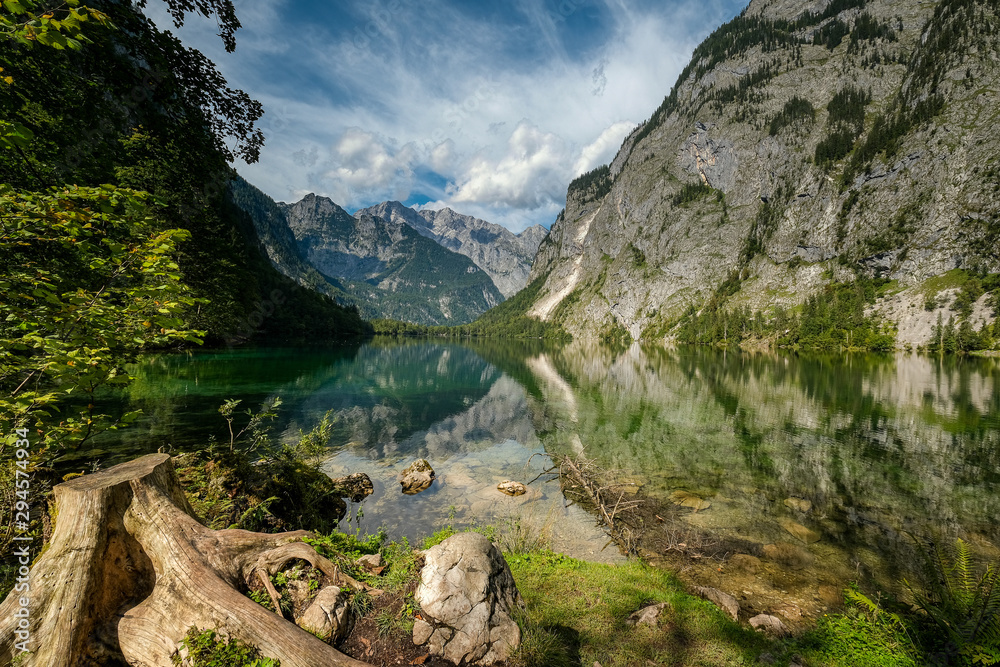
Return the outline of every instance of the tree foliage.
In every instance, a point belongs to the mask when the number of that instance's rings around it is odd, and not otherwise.
[[[93,395],[102,386],[129,382],[125,366],[141,350],[182,342],[199,342],[201,333],[186,327],[183,316],[196,302],[183,282],[176,259],[176,245],[189,235],[183,230],[167,229],[155,215],[155,202],[145,193],[109,186],[92,188],[70,187],[39,193],[0,190],[0,260],[6,268],[0,276],[0,290],[5,295],[0,305],[0,420],[5,438],[16,427],[33,426],[44,445],[77,445],[100,429],[115,425],[107,418],[93,413]],[[88,406],[77,415],[55,415],[62,402],[72,397]]]
[[[738,289],[738,282],[726,281],[701,309],[691,305],[682,317],[677,336],[682,343],[735,345],[750,339],[772,339],[778,346],[818,349],[862,349],[876,351],[891,351],[895,345],[895,330],[893,326],[865,313],[865,305],[872,302],[886,280],[859,280],[828,285],[823,291],[807,299],[798,314],[780,306],[775,306],[770,313],[759,311],[753,312],[746,306],[730,309],[724,308],[725,299]]]

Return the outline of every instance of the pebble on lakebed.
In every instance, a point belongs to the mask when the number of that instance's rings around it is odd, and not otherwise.
[[[682,490],[677,490],[671,493],[670,497],[673,503],[685,507],[692,508],[696,512],[710,508],[712,504],[710,501],[705,500],[698,496]]]
[[[503,493],[510,496],[519,496],[526,493],[526,486],[516,481],[506,480],[501,482],[497,485],[497,489]]]

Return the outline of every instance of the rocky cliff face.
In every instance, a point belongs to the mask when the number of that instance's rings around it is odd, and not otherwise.
[[[268,196],[242,178],[237,176],[229,185],[229,196],[233,199],[233,203],[249,215],[259,238],[262,252],[279,272],[295,280],[297,284],[327,295],[345,304],[353,299],[348,294],[328,280],[304,259],[299,252],[295,237],[289,227],[282,208]]]
[[[416,211],[393,200],[359,211],[355,215],[369,214],[397,223],[405,223],[422,235],[433,240],[448,249],[466,256],[487,274],[506,299],[526,286],[532,261],[542,240],[548,234],[544,227],[535,225],[516,235],[502,226],[456,212],[450,209]]]
[[[1000,133],[996,132],[1000,101],[1000,14],[993,0],[944,0],[916,3],[905,0],[753,0],[742,16],[721,27],[702,44],[659,109],[627,139],[611,164],[570,184],[566,209],[539,248],[530,279],[545,277],[545,286],[528,314],[564,324],[574,335],[588,337],[623,328],[634,338],[664,336],[688,306],[702,307],[710,298],[722,299],[728,308],[745,307],[766,312],[776,305],[793,307],[831,281],[871,275],[894,279],[894,295],[873,307],[900,323],[900,342],[926,343],[931,324],[944,307],[924,308],[944,283],[932,279],[953,269],[1000,271]]]
[[[407,225],[364,213],[354,217],[325,197],[309,195],[295,204],[279,204],[301,255],[333,284],[352,296],[368,317],[385,317],[429,325],[467,323],[504,299],[487,274],[466,257],[453,252],[422,236]]]

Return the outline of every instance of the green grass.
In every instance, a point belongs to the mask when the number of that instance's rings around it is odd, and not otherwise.
[[[782,654],[781,648],[755,631],[743,628],[726,617],[712,604],[687,594],[673,574],[635,561],[620,565],[589,563],[548,551],[537,551],[527,554],[508,554],[507,559],[527,608],[521,620],[524,639],[518,658],[523,665],[591,665],[596,661],[604,667],[642,665],[651,660],[657,665],[754,665],[762,653]],[[659,628],[627,626],[627,618],[633,612],[658,601],[671,605],[661,616]]]
[[[830,667],[917,667],[918,663],[913,657],[914,648],[905,633],[888,623],[866,616],[856,610],[843,615],[824,616],[814,629],[805,634],[800,640],[798,653],[810,664],[822,665]]]
[[[932,296],[946,289],[959,288],[963,288],[970,278],[969,274],[965,269],[956,268],[942,274],[926,279],[920,287],[925,295]]]
[[[280,667],[280,661],[270,658],[262,657],[257,647],[242,642],[234,638],[228,638],[211,629],[201,630],[192,626],[181,643],[186,657],[182,657],[180,652],[174,654],[171,659],[173,664],[182,667]]]

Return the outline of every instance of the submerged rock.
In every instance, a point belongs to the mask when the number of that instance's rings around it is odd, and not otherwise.
[[[429,462],[425,459],[417,459],[406,468],[400,475],[399,480],[402,492],[408,495],[414,495],[428,488],[435,478],[435,473]]]
[[[813,530],[788,518],[780,518],[779,525],[790,534],[806,544],[811,544],[820,540],[822,536],[819,532]]]
[[[795,569],[801,569],[811,564],[814,559],[811,553],[801,547],[785,542],[778,542],[773,544],[763,545],[762,550],[765,557],[782,565]]]
[[[784,505],[792,509],[802,512],[808,512],[812,509],[812,504],[810,500],[794,497],[789,497],[784,500]]]
[[[414,623],[413,642],[418,645],[426,644],[430,652],[454,663],[487,665],[507,659],[521,643],[520,629],[511,616],[515,609],[524,605],[507,564],[499,550],[483,535],[469,532],[455,535],[424,552],[425,562],[415,597],[424,617]]]
[[[762,564],[759,558],[748,554],[736,554],[728,560],[728,565],[731,569],[749,574],[755,574],[761,569]]]
[[[501,482],[497,485],[497,489],[508,496],[519,496],[526,493],[526,489],[525,485],[515,481],[510,480],[506,480]]]
[[[373,483],[367,474],[363,473],[354,473],[343,477],[335,478],[331,480],[341,497],[350,499],[353,502],[360,502],[366,497],[372,494],[374,490]]]
[[[695,512],[706,509],[711,508],[711,502],[705,500],[698,496],[682,490],[678,490],[671,493],[671,499],[674,504],[694,509]]]
[[[316,634],[325,641],[336,641],[344,635],[347,629],[349,593],[336,586],[329,586],[320,590],[313,601],[296,622],[300,627]]]

